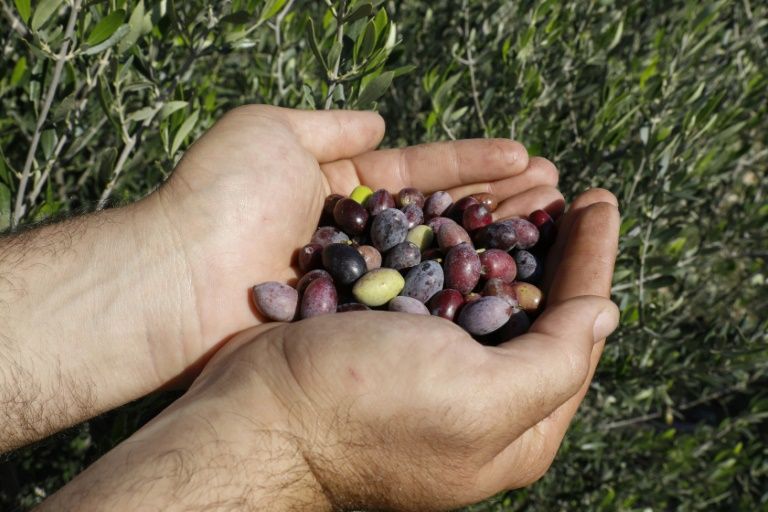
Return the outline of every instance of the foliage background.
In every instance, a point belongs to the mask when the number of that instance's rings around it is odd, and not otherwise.
[[[592,389],[550,473],[531,488],[504,494],[471,510],[768,510],[768,380],[766,255],[768,140],[768,5],[757,1],[609,0],[517,1],[475,0],[311,2],[298,0],[162,1],[0,0],[0,229],[142,197],[165,178],[186,145],[231,107],[250,101],[305,108],[374,106],[388,119],[387,145],[479,136],[515,137],[559,166],[566,197],[596,184],[615,191],[623,207],[622,240],[613,293],[624,316],[621,330],[610,341]],[[146,398],[7,457],[0,464],[0,509],[27,510],[158,412],[174,396],[160,395]]]

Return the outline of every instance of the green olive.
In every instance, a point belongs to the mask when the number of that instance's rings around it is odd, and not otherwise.
[[[355,284],[352,291],[354,296],[359,302],[372,307],[384,305],[399,294],[403,289],[405,282],[403,277],[398,271],[387,268],[379,268],[371,271],[362,276]]]
[[[434,241],[434,232],[428,225],[418,225],[411,229],[408,234],[406,240],[411,242],[417,246],[422,251],[423,251],[431,247]]]
[[[360,185],[355,188],[350,195],[350,198],[356,202],[364,206],[367,200],[373,193],[372,189],[366,186]]]

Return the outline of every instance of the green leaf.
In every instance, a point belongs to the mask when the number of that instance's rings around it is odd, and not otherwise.
[[[375,24],[371,19],[367,24],[362,34],[358,39],[358,46],[357,59],[362,60],[366,59],[374,49],[377,37]]]
[[[287,0],[268,0],[262,10],[260,17],[260,21],[265,21],[271,18],[279,12],[285,4]]]
[[[126,120],[131,121],[141,122],[145,121],[154,117],[158,110],[154,107],[145,107],[130,113],[126,116]]]
[[[188,101],[170,101],[165,103],[160,112],[160,119],[163,120],[167,118],[174,113],[188,105]]]
[[[367,108],[372,103],[381,97],[387,90],[391,84],[395,74],[391,71],[387,71],[376,77],[367,84],[360,93],[356,105],[359,108]]]
[[[413,65],[406,65],[397,68],[393,70],[392,71],[394,75],[394,78],[408,74],[412,72],[417,69],[417,66]]]
[[[314,55],[327,74],[329,69],[324,58],[323,57],[318,46],[314,24],[311,18],[308,15],[306,23],[306,36],[311,49]]]
[[[187,137],[194,128],[197,123],[199,115],[199,110],[195,110],[182,124],[176,134],[175,134],[171,148],[170,154],[174,155]]]
[[[46,159],[50,159],[52,155],[58,138],[56,133],[54,129],[49,129],[42,132],[40,139],[40,145]]]
[[[129,24],[123,24],[107,39],[99,44],[84,50],[82,55],[91,55],[102,52],[118,43],[130,30]]]
[[[4,184],[0,183],[0,233],[10,226],[11,200],[12,195],[10,190]]]
[[[108,39],[118,28],[122,23],[125,17],[126,12],[122,9],[118,9],[104,18],[95,26],[86,39],[85,42],[88,46],[94,46]]]
[[[378,12],[374,19],[375,29],[376,27],[376,34],[377,40],[388,26],[389,22],[388,16],[384,8],[381,8]]]
[[[452,95],[456,94],[455,85],[461,77],[461,73],[457,73],[449,78],[439,86],[432,99],[436,111],[441,112],[447,109],[448,106],[453,103]]]
[[[27,68],[27,61],[25,56],[21,56],[16,63],[12,72],[11,77],[10,85],[13,87],[19,84],[22,79]]]
[[[353,23],[358,20],[371,15],[373,11],[373,5],[370,3],[365,3],[360,5],[355,9],[351,12],[347,14],[343,21],[345,23]]]
[[[31,13],[31,4],[30,0],[15,0],[15,5],[21,17],[25,24],[28,23]]]
[[[145,12],[144,0],[140,0],[132,12],[128,23],[130,30],[128,34],[120,42],[117,52],[122,53],[134,46],[141,36],[145,34],[151,30],[151,19],[149,22],[147,28],[146,18],[148,18]]]
[[[42,0],[35,10],[32,17],[31,26],[32,30],[36,31],[40,29],[58,9],[64,0]]]
[[[75,91],[73,93],[64,98],[64,99],[55,106],[52,113],[54,122],[60,121],[65,118],[68,113],[77,105],[76,99],[77,95]]]

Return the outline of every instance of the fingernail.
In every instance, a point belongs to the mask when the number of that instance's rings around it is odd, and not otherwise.
[[[618,316],[615,309],[611,308],[602,311],[596,319],[593,328],[593,332],[594,342],[596,343],[608,337],[618,326]]]

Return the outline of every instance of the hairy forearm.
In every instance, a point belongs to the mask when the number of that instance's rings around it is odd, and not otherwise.
[[[173,254],[168,253],[149,223],[136,221],[143,214],[142,206],[137,205],[73,219],[0,239],[0,453],[37,439],[140,396],[160,385],[167,376],[157,374],[153,361],[168,354],[155,353],[162,345],[152,339],[167,334],[169,329],[184,329],[174,321],[180,316],[165,305],[178,303],[175,295],[184,293],[183,282],[173,271]],[[157,319],[166,316],[170,325],[158,325]]]
[[[223,412],[219,404],[192,403],[184,397],[127,440],[94,464],[43,504],[40,510],[73,511],[107,510],[111,511],[134,510],[160,511],[189,510],[246,510],[321,511],[332,509],[305,462],[298,443],[284,430],[262,419],[269,415],[266,407],[261,411],[259,423],[236,411],[247,404],[233,405],[228,412]]]

